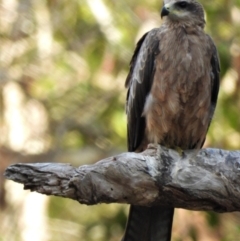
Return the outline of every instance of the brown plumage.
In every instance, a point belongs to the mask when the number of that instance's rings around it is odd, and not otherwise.
[[[200,149],[204,143],[205,137],[213,115],[217,100],[219,85],[219,62],[216,48],[212,40],[204,31],[205,20],[202,6],[194,0],[179,1],[169,0],[162,9],[161,16],[165,16],[164,21],[161,27],[154,29],[144,35],[138,43],[131,61],[130,72],[126,81],[126,87],[128,87],[127,102],[126,106],[128,121],[128,151],[140,151],[144,149],[148,143],[158,143],[171,148],[192,149]],[[123,241],[169,241],[171,236],[171,225],[173,213],[173,209],[157,208],[159,215],[151,215],[152,208],[137,207],[132,206],[126,232]],[[146,214],[139,218],[149,220],[142,226],[137,222],[138,218],[131,221],[131,216],[136,218],[141,211]],[[165,220],[161,220],[161,213],[165,216]],[[158,233],[158,225],[162,227]]]

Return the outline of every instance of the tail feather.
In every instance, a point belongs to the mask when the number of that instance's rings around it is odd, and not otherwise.
[[[173,208],[155,207],[147,207],[137,206],[131,205],[129,217],[124,237],[123,237],[122,241],[171,241],[171,233],[174,210]]]

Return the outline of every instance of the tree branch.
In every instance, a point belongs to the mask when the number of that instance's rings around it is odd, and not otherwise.
[[[162,205],[193,210],[211,210],[219,212],[223,212],[240,211],[240,151],[227,151],[219,149],[203,149],[198,152],[194,151],[186,151],[180,154],[176,151],[159,146],[149,145],[148,149],[142,153],[125,153],[102,160],[93,165],[86,165],[75,168],[68,164],[51,163],[29,164],[15,164],[8,167],[5,172],[5,177],[14,181],[24,184],[24,189],[29,189],[47,195],[54,195],[74,199],[81,203],[90,205],[100,203],[126,203],[145,206]]]

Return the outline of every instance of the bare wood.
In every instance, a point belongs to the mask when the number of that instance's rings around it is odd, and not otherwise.
[[[75,168],[68,164],[53,163],[23,164],[15,164],[8,167],[5,172],[5,178],[24,184],[24,189],[29,189],[47,195],[54,195],[73,199],[85,204],[91,205],[99,203],[126,203],[145,206],[162,205],[193,210],[211,210],[219,212],[225,212],[240,211],[240,151],[227,151],[219,149],[202,149],[197,153],[193,151],[186,151],[181,154],[173,150],[158,146],[149,145],[148,149],[142,153],[125,153],[102,160],[93,165],[86,165]]]

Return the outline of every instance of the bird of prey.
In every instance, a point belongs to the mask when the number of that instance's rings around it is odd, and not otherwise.
[[[130,70],[125,84],[128,89],[126,106],[127,116],[128,148],[129,152],[139,152],[145,149],[149,143],[157,143],[173,149],[183,150],[192,149],[200,149],[203,145],[216,106],[219,87],[219,75],[220,69],[217,51],[212,39],[204,31],[205,22],[204,17],[204,10],[201,4],[194,0],[166,0],[161,12],[163,22],[161,26],[146,33],[138,42],[130,64]],[[171,241],[171,231],[174,209],[170,207],[144,207],[131,205],[129,218],[124,236],[122,241]]]

